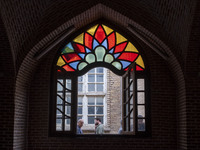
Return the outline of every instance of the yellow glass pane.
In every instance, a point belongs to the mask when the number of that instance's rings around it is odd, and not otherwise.
[[[93,36],[96,29],[98,25],[96,25],[87,30],[87,32]]]
[[[125,51],[134,52],[138,53],[138,51],[135,47],[134,45],[129,42],[125,50]]]
[[[104,25],[102,25],[107,35],[108,35],[112,32],[114,31],[110,28]]]
[[[116,32],[116,44],[118,44],[122,42],[127,41],[127,39],[125,38],[120,34]]]
[[[143,68],[145,68],[143,60],[140,54],[139,56],[135,62],[140,66]]]
[[[74,43],[75,42],[82,44],[83,44],[83,33],[81,34],[74,39]]]
[[[57,66],[63,66],[65,63],[61,56],[60,56],[57,62]]]

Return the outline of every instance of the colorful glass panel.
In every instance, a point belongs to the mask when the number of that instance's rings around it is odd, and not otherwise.
[[[126,71],[129,66],[132,62],[136,62],[136,71],[144,71],[145,67],[143,60],[139,52],[134,45],[130,42],[123,36],[121,34],[106,26],[101,24],[97,24],[79,35],[71,42],[67,43],[61,51],[57,61],[58,70],[60,71],[64,69],[68,72],[74,72],[82,70],[90,64],[97,62],[101,62],[109,64],[115,68],[120,71]]]

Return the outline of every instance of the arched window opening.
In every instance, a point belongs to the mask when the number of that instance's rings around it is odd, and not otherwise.
[[[144,62],[140,53],[132,43],[119,33],[103,24],[97,24],[83,32],[67,44],[61,49],[55,66],[54,67],[54,82],[58,86],[54,86],[52,100],[50,119],[50,132],[54,135],[76,135],[77,131],[77,122],[79,119],[83,119],[85,124],[82,128],[85,134],[95,131],[94,119],[99,117],[105,128],[105,133],[111,133],[116,135],[131,134],[129,135],[145,134],[149,132],[150,126],[149,122],[150,118],[149,114],[148,97],[148,83]],[[107,71],[110,70],[121,77],[118,83],[119,89],[111,92],[120,93],[119,113],[120,112],[119,130],[111,131],[111,117],[118,117],[116,116],[107,116],[112,110],[108,107],[107,92],[109,92],[107,86],[110,82],[107,78]],[[109,106],[113,104],[110,102]]]

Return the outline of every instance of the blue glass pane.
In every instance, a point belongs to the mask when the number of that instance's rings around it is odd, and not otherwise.
[[[70,63],[69,65],[75,69],[76,71],[77,69],[77,65],[78,65],[80,61],[78,61],[76,62]]]
[[[70,48],[71,49],[73,49],[71,42],[66,45],[66,46]]]
[[[86,54],[77,54],[83,59],[84,59],[85,55]]]
[[[120,54],[119,52],[118,54],[114,54],[114,57],[117,58]]]
[[[93,49],[95,49],[99,44],[94,38],[93,45]]]
[[[123,69],[130,65],[132,63],[125,61],[119,61],[122,63]]]
[[[108,52],[112,54],[114,52],[114,48],[113,48]]]
[[[102,44],[107,50],[107,39],[105,39]]]
[[[86,53],[90,53],[92,51],[90,49],[86,48],[84,49],[86,49]]]

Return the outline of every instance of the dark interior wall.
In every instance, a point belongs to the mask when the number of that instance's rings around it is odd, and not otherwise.
[[[0,149],[6,149],[4,148],[12,149],[13,144],[13,140],[14,112],[14,86],[15,76],[14,65],[11,51],[10,46],[5,30],[5,29],[2,21],[0,17],[0,120]]]

